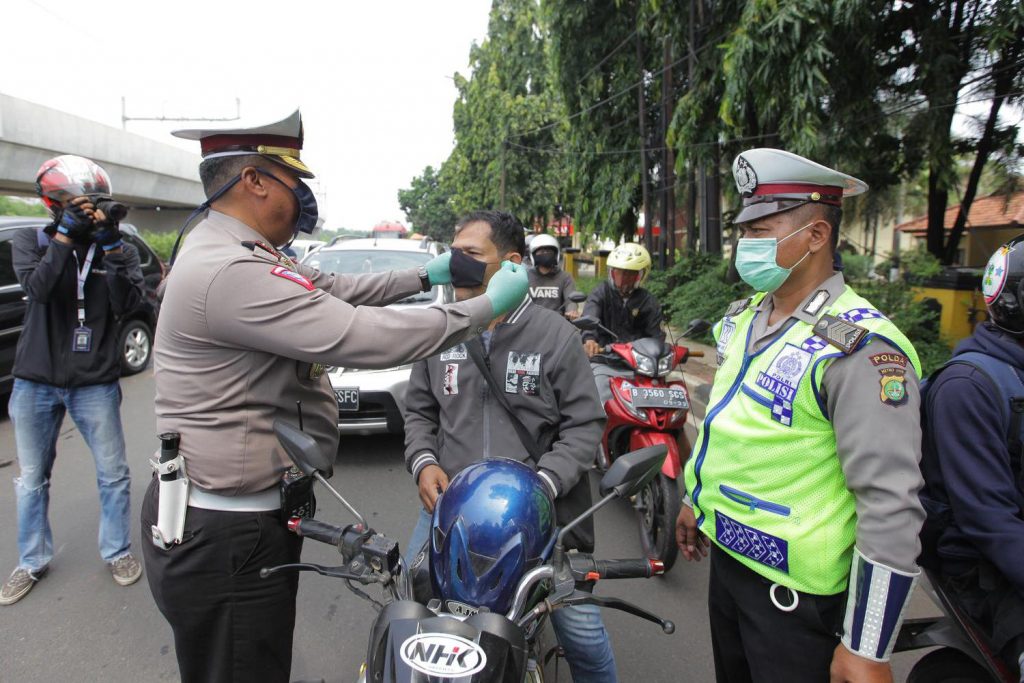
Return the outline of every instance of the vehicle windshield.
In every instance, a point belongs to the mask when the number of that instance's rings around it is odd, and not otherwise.
[[[323,271],[346,274],[378,273],[420,267],[433,257],[429,253],[414,251],[393,251],[381,249],[365,250],[354,250],[319,251],[311,255],[305,264]],[[414,295],[396,302],[404,304],[432,302],[436,296],[433,290]]]

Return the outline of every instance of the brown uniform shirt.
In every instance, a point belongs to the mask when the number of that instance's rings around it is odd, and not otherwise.
[[[326,374],[316,372],[311,363],[361,368],[385,368],[422,359],[482,332],[492,318],[492,306],[485,296],[454,304],[413,310],[375,308],[418,292],[422,287],[416,270],[354,276],[327,274],[280,259],[268,249],[244,247],[240,242],[264,239],[244,223],[213,210],[190,235],[167,281],[155,342],[156,411],[158,432],[179,431],[188,478],[201,488],[225,495],[252,493],[275,485],[289,463],[272,430],[276,417],[297,421],[296,401],[302,401],[304,428],[328,454],[338,448],[337,405]]]

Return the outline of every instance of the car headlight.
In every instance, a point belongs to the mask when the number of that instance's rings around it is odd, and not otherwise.
[[[638,371],[643,375],[651,377],[655,376],[656,365],[653,359],[634,350],[633,351],[633,358]]]

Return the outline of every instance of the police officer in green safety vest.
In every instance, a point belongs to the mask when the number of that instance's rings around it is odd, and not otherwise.
[[[710,552],[709,610],[718,682],[892,681],[888,660],[917,577],[918,533],[925,517],[916,494],[920,488],[919,361],[913,345],[884,314],[846,285],[842,274],[832,270],[844,198],[867,191],[864,182],[785,151],[754,148],[737,156],[732,169],[744,205],[734,221],[744,230],[736,251],[737,272],[758,293],[730,306],[716,328],[718,368],[705,417],[685,471],[686,496],[677,524],[677,541],[686,560],[699,560]]]

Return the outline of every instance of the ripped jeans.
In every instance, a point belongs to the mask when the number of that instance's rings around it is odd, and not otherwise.
[[[35,574],[46,568],[53,556],[52,533],[48,518],[50,478],[56,456],[56,445],[65,413],[69,414],[90,448],[95,462],[100,500],[99,549],[102,559],[109,563],[126,554],[130,547],[130,481],[120,414],[121,391],[118,382],[70,388],[63,388],[16,378],[7,410],[14,427],[20,476],[14,480],[17,502],[19,560],[18,567]]]

